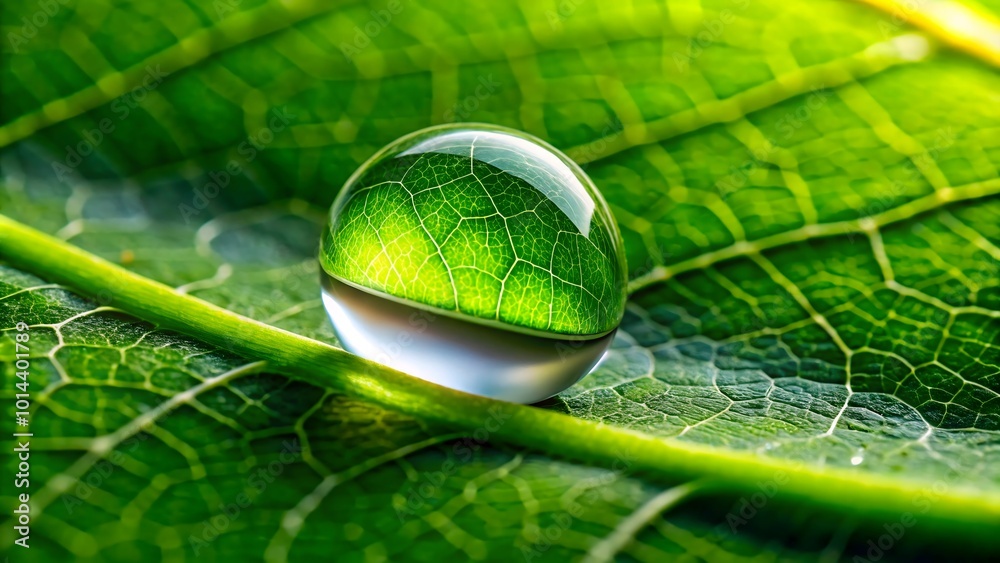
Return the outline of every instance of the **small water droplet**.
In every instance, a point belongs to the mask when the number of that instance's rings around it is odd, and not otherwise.
[[[864,460],[864,458],[863,454],[859,452],[859,453],[855,454],[850,460],[851,464],[854,466],[860,465]]]
[[[575,383],[599,362],[612,341],[624,313],[626,269],[620,234],[608,206],[585,173],[567,157],[544,142],[514,130],[486,125],[461,125],[430,128],[402,138],[376,154],[349,179],[331,209],[330,222],[321,239],[320,263],[323,269],[323,300],[342,345],[353,353],[447,387],[514,402],[529,403],[548,398]]]

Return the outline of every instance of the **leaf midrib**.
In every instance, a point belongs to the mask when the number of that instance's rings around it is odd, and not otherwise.
[[[67,284],[87,295],[111,294],[110,305],[168,329],[175,330],[251,358],[265,360],[268,367],[288,376],[335,389],[405,413],[469,430],[495,427],[496,416],[504,421],[490,437],[540,451],[607,466],[625,458],[632,469],[666,476],[715,478],[737,490],[752,490],[758,481],[772,478],[779,470],[789,476],[785,489],[789,494],[845,510],[860,508],[886,514],[911,509],[912,500],[931,486],[922,480],[833,468],[807,466],[787,460],[652,437],[634,431],[576,418],[561,413],[469,395],[435,385],[373,363],[323,343],[242,316],[129,271],[0,214],[0,255],[12,264],[52,281]],[[955,487],[930,508],[932,515],[977,527],[988,528],[1000,520],[1000,493]]]

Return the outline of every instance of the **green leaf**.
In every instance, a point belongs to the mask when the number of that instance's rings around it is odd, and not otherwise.
[[[711,559],[743,559],[764,553],[790,560],[807,560],[816,552],[840,553],[845,544],[844,532],[872,538],[885,532],[846,521],[832,538],[812,529],[823,510],[795,501],[786,472],[777,468],[759,480],[755,491],[738,497],[712,481],[681,482],[639,477],[644,453],[621,441],[607,470],[494,443],[493,435],[518,422],[513,405],[495,404],[476,429],[466,435],[268,371],[267,362],[252,362],[79,298],[64,289],[10,268],[0,268],[0,312],[28,323],[32,388],[42,387],[32,411],[32,476],[33,544],[25,560],[82,559],[122,560],[203,557],[219,560],[264,556],[271,561],[337,551],[350,559],[400,557],[424,560],[442,557],[557,559],[584,556],[596,561],[621,554],[646,560],[682,554]],[[922,533],[971,533],[930,515],[919,515]],[[912,538],[895,553],[900,557],[934,548],[927,538]],[[913,498],[931,506],[943,500],[928,489]],[[12,349],[16,329],[6,330],[0,349]],[[5,385],[16,379],[12,370],[4,369]],[[776,532],[770,525],[775,519],[786,523]],[[13,455],[3,468],[15,472]]]
[[[247,476],[275,460],[291,477],[276,478],[202,554],[218,559],[323,555],[493,558],[591,556],[727,558],[775,552],[793,558],[864,556],[909,511],[917,520],[886,554],[901,560],[918,553],[952,557],[950,540],[989,551],[1000,515],[1000,178],[1000,81],[989,45],[929,9],[894,17],[857,4],[819,2],[802,9],[769,2],[502,5],[476,13],[445,3],[407,3],[362,47],[352,42],[386,5],[261,4],[217,12],[218,5],[113,7],[94,2],[59,9],[29,42],[19,44],[3,69],[1,212],[21,222],[2,221],[0,257],[17,268],[0,272],[4,361],[14,350],[11,327],[23,319],[41,346],[32,352],[34,456],[32,557],[190,558],[209,521],[248,488]],[[355,166],[399,135],[451,118],[493,122],[526,130],[562,148],[583,164],[611,204],[625,239],[634,290],[619,339],[601,370],[541,408],[516,407],[494,433],[486,426],[493,403],[430,387],[336,351],[319,301],[315,252],[325,207]],[[426,498],[419,487],[457,455],[451,438],[485,429],[491,438]],[[308,447],[289,465],[281,465],[282,441],[296,438]],[[29,4],[3,7],[4,23],[34,14]],[[3,394],[13,397],[16,370],[5,362]],[[402,520],[396,510],[414,494],[423,502]],[[595,500],[575,515],[572,500],[592,489]],[[265,323],[257,324],[189,298],[189,294]],[[777,488],[761,509],[748,504],[772,484]],[[599,481],[623,461],[627,474]],[[26,223],[83,249],[42,237]],[[102,478],[85,499],[75,489]],[[142,443],[128,442],[150,417]],[[98,300],[82,301],[53,282]],[[996,24],[979,13],[980,28]]]

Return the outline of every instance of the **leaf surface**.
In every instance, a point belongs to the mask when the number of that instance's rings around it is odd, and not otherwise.
[[[920,491],[946,483],[928,510],[935,515],[953,500],[978,495],[980,533],[998,520],[1000,449],[1000,76],[985,58],[949,51],[946,40],[862,5],[824,1],[799,10],[779,3],[557,4],[506,5],[475,13],[456,5],[408,3],[363,47],[351,42],[374,17],[367,5],[260,4],[222,12],[209,3],[158,14],[159,6],[124,9],[95,3],[63,8],[8,59],[3,78],[1,212],[150,278],[257,320],[322,342],[335,343],[318,298],[316,247],[326,205],[355,166],[395,137],[443,120],[488,121],[522,129],[552,142],[583,164],[611,204],[625,239],[633,289],[619,339],[599,371],[541,407],[582,420],[586,430],[602,423],[675,446],[757,455],[794,474],[816,472],[816,498],[832,495],[826,470],[842,471],[863,484],[899,480],[903,492],[893,502],[919,507]],[[739,512],[739,496],[706,492],[704,505],[685,501],[703,488],[673,474],[620,476],[590,488],[601,500],[565,526],[551,551],[539,549],[539,531],[568,511],[579,481],[604,475],[601,469],[549,456],[535,436],[483,445],[409,518],[394,510],[454,453],[456,427],[439,422],[448,414],[404,415],[383,408],[417,409],[287,380],[252,358],[150,326],[100,304],[115,304],[114,277],[89,303],[56,286],[53,271],[2,270],[4,347],[12,348],[10,327],[24,319],[43,346],[32,364],[39,441],[37,538],[75,555],[126,559],[140,552],[190,557],[203,522],[238,495],[252,469],[281,455],[281,440],[299,438],[304,451],[231,529],[204,548],[217,557],[327,553],[332,544],[359,558],[404,552],[415,558],[517,556],[525,546],[546,555],[658,557],[662,551],[709,559],[764,551],[769,541],[783,543],[791,556],[862,554],[874,531],[863,515],[888,500],[876,495],[857,508],[862,524],[838,515],[797,540],[773,529],[782,501],[807,515],[819,510],[798,487],[734,533],[728,517]],[[116,452],[126,460],[70,513],[71,492]],[[149,437],[131,451],[127,427],[157,412]],[[890,555],[901,558],[923,545],[913,534]],[[13,395],[14,367],[4,364],[4,394]],[[610,451],[588,460],[606,470],[617,456]],[[29,8],[8,6],[2,19],[16,22]],[[353,506],[363,516],[346,521],[338,503]],[[3,261],[18,263],[13,244],[4,242]],[[920,527],[952,530],[928,516]],[[114,127],[96,141],[103,119]],[[955,533],[979,535],[972,524]]]

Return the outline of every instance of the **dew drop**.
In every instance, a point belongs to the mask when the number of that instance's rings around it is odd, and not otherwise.
[[[350,352],[438,384],[467,392],[519,403],[536,402],[557,394],[591,371],[609,347],[624,313],[626,270],[620,234],[608,206],[585,173],[562,153],[540,140],[517,131],[488,125],[453,125],[426,129],[399,139],[376,154],[349,179],[333,205],[321,242],[323,300],[341,344]]]
[[[850,459],[850,463],[854,466],[857,466],[861,464],[864,460],[864,455],[860,452],[856,454]]]

